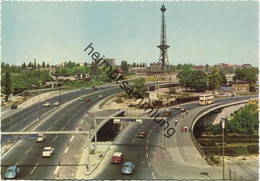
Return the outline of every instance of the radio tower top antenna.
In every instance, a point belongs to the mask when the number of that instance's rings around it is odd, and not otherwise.
[[[166,10],[165,5],[164,7],[164,3],[160,9],[162,13],[161,31],[160,41],[160,44],[161,45],[157,46],[160,50],[159,64],[160,62],[162,65],[162,70],[167,70],[169,64],[167,52],[167,48],[171,47],[167,45],[166,30],[165,16],[164,14]]]

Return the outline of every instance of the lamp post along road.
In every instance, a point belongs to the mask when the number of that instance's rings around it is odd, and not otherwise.
[[[223,141],[222,145],[223,149],[223,180],[225,180],[225,172],[224,159],[224,152],[225,154],[224,149],[224,134],[225,124],[226,118],[221,118],[221,121],[223,133]]]
[[[10,132],[12,132],[12,106],[10,107],[11,111],[9,112],[11,112],[10,117]]]

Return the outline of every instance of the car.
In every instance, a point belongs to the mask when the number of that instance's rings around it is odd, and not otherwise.
[[[178,105],[177,105],[173,108],[178,109],[182,108]]]
[[[84,102],[90,102],[92,100],[88,98],[84,100],[86,101]]]
[[[170,109],[166,109],[164,112],[164,116],[170,116],[171,114],[171,110]]]
[[[51,105],[51,103],[49,102],[47,102],[42,105],[45,107],[50,107]]]
[[[16,166],[9,166],[6,171],[5,176],[6,179],[9,179],[16,178],[16,177],[20,172],[20,168],[15,165]]]
[[[133,172],[134,168],[134,164],[131,162],[125,162],[122,169],[122,173],[125,174],[131,174]]]
[[[137,135],[138,138],[145,138],[146,137],[146,133],[145,130],[141,129],[141,131],[140,129]]]
[[[123,161],[124,155],[124,154],[120,152],[115,152],[113,155],[111,163],[121,163],[122,159]]]
[[[54,148],[50,147],[44,147],[42,154],[42,157],[51,157],[54,151]]]
[[[46,136],[43,134],[38,134],[38,136],[36,140],[36,142],[43,142],[45,140]]]
[[[80,101],[83,101],[84,99],[84,97],[80,97]]]
[[[53,106],[58,106],[59,105],[59,101],[55,101],[53,104]]]
[[[11,109],[17,109],[17,104],[12,104],[11,107]]]
[[[94,91],[98,90],[98,88],[94,87],[93,89]]]
[[[187,111],[186,110],[183,106],[180,111],[183,112]]]
[[[103,98],[103,95],[99,95],[98,98],[101,99]]]

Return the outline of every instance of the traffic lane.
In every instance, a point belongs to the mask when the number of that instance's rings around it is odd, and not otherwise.
[[[148,164],[145,154],[145,146],[139,146],[134,145],[130,146],[119,146],[118,145],[114,152],[121,152],[125,155],[123,161],[119,164],[113,164],[111,163],[112,155],[109,155],[110,158],[107,161],[105,170],[98,175],[95,179],[107,179],[112,180],[131,179],[151,179],[153,178],[151,172],[151,170]],[[133,173],[129,175],[125,175],[121,173],[122,169],[124,163],[129,161],[133,162],[135,166]]]
[[[12,117],[13,125],[17,123],[18,121],[21,122],[21,120],[28,118],[28,115],[31,115],[36,112],[37,116],[39,115],[39,102],[38,102],[33,105],[18,112],[16,112],[12,113]],[[85,90],[83,91],[76,92],[74,93],[70,93],[64,94],[66,95],[61,94],[61,102],[65,103],[65,102],[69,101],[73,98],[75,98],[84,94],[91,93],[94,91],[90,90]],[[44,107],[43,104],[47,102],[53,103],[60,100],[60,96],[58,95],[52,98],[42,101],[40,101],[40,114],[42,115],[54,108],[53,107],[52,105],[49,107]],[[1,119],[1,123],[2,127],[1,130],[4,131],[9,131],[10,129],[10,125],[11,113],[10,115],[5,117],[6,118]],[[26,125],[27,121],[26,123],[23,123],[23,125]],[[36,117],[35,117],[31,119],[33,119],[38,118]],[[29,122],[31,121],[30,119]]]
[[[52,142],[58,143],[53,146],[54,148],[58,146],[59,150],[64,150],[65,144],[63,144],[68,142],[69,136],[58,136],[58,137],[50,136],[48,134],[48,139],[51,138],[51,139],[54,137],[54,138],[51,142],[53,145],[54,143]],[[53,178],[53,175],[50,173],[54,170],[48,170],[46,165],[44,170],[43,170],[38,174],[32,175],[25,178],[29,178],[31,179],[42,178],[47,178],[46,175],[50,176],[49,178]],[[87,110],[85,105],[85,108],[84,106],[80,106],[81,109],[83,109],[83,115],[75,114],[76,110],[80,111],[79,110],[79,108],[74,106],[74,108],[71,108],[70,111],[65,111],[69,114],[70,114],[74,113],[75,117],[76,120],[81,118],[85,115],[85,111],[89,111]],[[57,123],[53,122],[52,127],[51,129],[56,130],[58,129],[56,128],[61,128],[67,120],[66,119],[70,119],[69,117],[65,117],[65,119],[60,119],[59,119]],[[57,165],[58,162],[56,161],[60,159],[60,157],[58,154],[54,160],[52,159],[47,162],[50,167],[54,167],[51,165]],[[65,129],[63,130],[69,130],[77,128],[74,121],[72,121],[71,124],[67,124],[67,127],[68,128],[64,127]],[[93,101],[92,103],[93,105],[90,105],[88,104],[87,108],[94,105],[95,103],[96,102],[95,99],[97,100],[97,96],[93,97]],[[29,160],[29,163],[33,163],[34,159],[33,160]],[[43,175],[45,177],[39,177],[39,175]],[[37,169],[39,166],[34,170],[38,172]],[[38,152],[42,152],[41,148]],[[40,130],[41,130],[41,128],[37,128]],[[41,165],[39,162],[37,163],[40,165]],[[59,144],[60,143],[62,143],[62,145]],[[83,101],[83,105],[84,105],[84,103]],[[60,123],[62,124],[57,124]],[[62,114],[61,112],[60,114]],[[61,138],[62,137],[64,138]],[[36,175],[38,176],[35,176]]]

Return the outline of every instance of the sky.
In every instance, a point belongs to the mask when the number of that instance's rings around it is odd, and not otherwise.
[[[1,61],[11,64],[20,65],[24,62],[28,63],[36,58],[37,64],[43,61],[52,65],[67,61],[91,63],[92,59],[84,50],[91,42],[95,51],[108,58],[115,58],[118,65],[123,60],[133,63],[148,63],[158,62],[160,51],[157,47],[160,43],[161,19],[161,11],[162,1],[150,1],[106,2],[102,1],[90,2],[49,2],[31,2],[7,1],[1,3]],[[169,64],[174,65],[188,63],[196,65],[215,65],[219,63],[238,64],[245,64],[249,63],[258,67],[258,1],[251,2],[227,1],[206,1],[202,2],[194,1],[165,1],[166,10],[165,14],[167,38]]]

